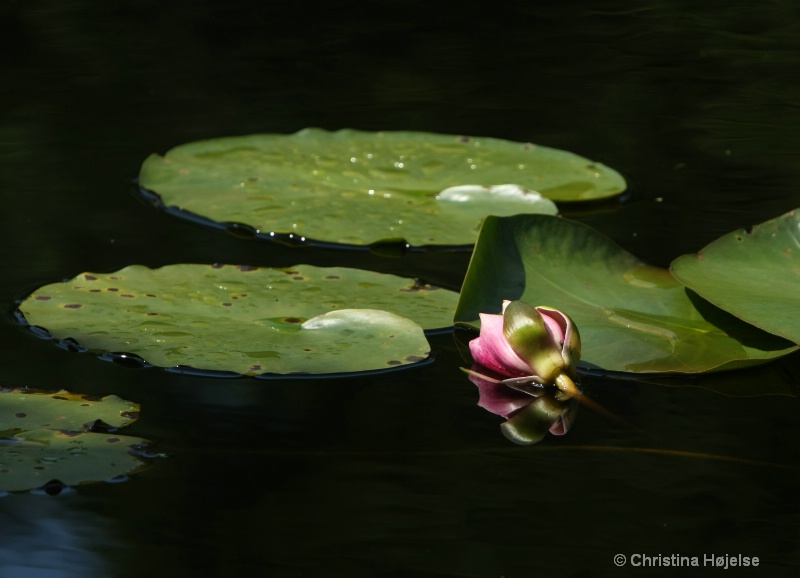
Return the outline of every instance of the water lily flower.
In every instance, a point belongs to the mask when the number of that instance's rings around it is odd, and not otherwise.
[[[541,306],[534,307],[520,301],[503,301],[502,314],[480,314],[481,324],[480,335],[468,344],[476,365],[465,371],[480,390],[479,405],[508,419],[501,426],[503,433],[514,442],[522,444],[536,443],[548,432],[562,436],[573,422],[577,401],[618,423],[630,425],[582,394],[575,383],[577,366],[581,353],[581,342],[578,330],[571,318],[557,309]]]
[[[480,335],[469,344],[473,359],[479,364],[505,377],[504,383],[535,383],[541,385],[556,385],[568,398],[581,394],[573,382],[581,351],[580,335],[571,318],[559,310],[544,306],[534,307],[520,301],[503,301],[503,314],[480,314],[481,324]]]

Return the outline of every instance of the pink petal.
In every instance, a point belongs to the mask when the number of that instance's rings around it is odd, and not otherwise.
[[[498,383],[494,383],[480,378],[478,375],[470,374],[469,379],[478,387],[479,393],[479,398],[478,405],[492,413],[499,415],[506,418],[511,414],[535,400],[536,398]],[[473,366],[473,370],[479,373],[485,370],[477,364]]]
[[[563,345],[566,328],[566,322],[562,319],[557,319],[551,316],[553,312],[541,309],[537,307],[536,309],[541,315],[546,325],[547,330],[556,344],[560,347]]]
[[[469,342],[470,350],[474,361],[507,377],[519,377],[533,375],[533,369],[521,358],[515,353],[505,338],[503,331],[503,315],[480,314],[481,324],[480,336]]]

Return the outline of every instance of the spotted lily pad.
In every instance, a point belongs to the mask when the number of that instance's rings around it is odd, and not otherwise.
[[[527,215],[504,218],[490,217],[485,222],[464,283],[455,320],[476,326],[479,313],[498,313],[504,299],[525,301],[532,304],[554,307],[567,313],[579,328],[582,342],[582,365],[612,371],[647,373],[700,373],[760,364],[798,350],[796,345],[745,323],[689,292],[667,270],[647,265],[590,227],[558,217]]]
[[[54,480],[68,486],[104,481],[133,473],[146,465],[143,459],[132,453],[133,449],[146,445],[148,441],[141,438],[91,431],[101,424],[106,428],[123,427],[135,421],[140,406],[113,395],[98,400],[64,391],[53,393],[33,393],[22,390],[5,390],[0,393],[0,491],[11,492],[38,488]]]
[[[738,230],[717,239],[696,254],[681,256],[672,263],[671,271],[679,281],[709,301],[742,319],[769,332],[800,343],[800,211],[796,210],[753,227],[751,231]]]
[[[553,201],[584,201],[617,195],[626,189],[625,181],[616,171],[569,152],[536,145],[489,138],[476,138],[414,132],[365,132],[353,130],[330,131],[306,129],[292,135],[264,134],[208,140],[181,145],[163,155],[151,155],[143,164],[139,178],[140,186],[156,194],[155,202],[172,213],[208,224],[244,223],[257,235],[281,234],[327,242],[362,245],[400,238],[413,246],[474,244],[483,218],[488,214],[557,213]],[[440,194],[448,188],[472,184],[476,191],[456,201]],[[528,198],[504,194],[503,183],[513,183],[522,191],[539,191],[546,199],[531,194]]]
[[[420,361],[429,355],[429,346],[422,330],[449,327],[458,297],[456,293],[392,275],[347,268],[322,268],[304,265],[281,269],[236,266],[179,264],[153,269],[133,265],[112,274],[84,273],[67,282],[44,286],[26,298],[19,308],[29,325],[43,327],[56,339],[72,338],[84,347],[99,353],[122,352],[137,354],[151,364],[162,367],[185,366],[205,370],[233,372],[246,375],[298,373],[321,374],[387,369]]]

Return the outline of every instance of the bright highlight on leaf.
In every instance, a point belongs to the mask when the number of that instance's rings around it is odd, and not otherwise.
[[[800,344],[800,211],[796,210],[753,227],[749,233],[744,230],[735,231],[716,240],[694,255],[683,255],[672,263],[671,269],[674,276],[683,284],[717,306],[757,327]]]
[[[140,406],[115,396],[108,396],[99,400],[63,391],[55,393],[32,393],[22,390],[5,390],[0,392],[0,491],[11,492],[35,489],[55,480],[67,486],[103,481],[134,473],[147,464],[130,451],[150,442],[141,438],[119,435],[115,433],[98,433],[92,429],[114,429],[128,425],[136,420]]]
[[[154,269],[134,265],[110,274],[84,273],[69,281],[44,286],[26,298],[19,308],[28,324],[43,327],[56,339],[72,338],[84,347],[98,353],[117,352],[134,353],[153,365],[164,367],[185,366],[202,370],[233,372],[246,375],[299,373],[320,374],[379,370],[412,364],[427,358],[430,348],[422,330],[449,327],[458,296],[453,292],[392,275],[347,268],[321,268],[303,265],[281,269],[225,265],[180,264]]]
[[[326,242],[363,245],[401,238],[413,246],[474,244],[484,216],[523,213],[557,213],[553,202],[585,201],[615,196],[626,189],[625,181],[616,171],[569,152],[531,144],[494,139],[414,132],[366,132],[354,130],[327,131],[310,128],[291,135],[264,134],[216,139],[185,144],[172,149],[163,156],[151,155],[140,168],[140,186],[159,195],[160,203],[174,214],[209,224],[240,223],[263,235],[274,233]],[[446,189],[469,185],[472,191],[455,204]],[[525,194],[509,194],[509,187],[514,187]],[[547,198],[534,198],[539,193]]]
[[[632,372],[697,373],[755,365],[794,352],[798,346],[745,323],[690,293],[666,270],[648,266],[591,228],[562,218],[538,215],[487,218],[472,257],[455,317],[455,321],[476,325],[480,313],[498,311],[499,304],[505,299],[545,304],[568,312],[581,331],[583,358],[582,365],[611,371]]]

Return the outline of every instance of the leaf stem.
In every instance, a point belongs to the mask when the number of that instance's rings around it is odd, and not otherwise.
[[[563,392],[570,397],[576,399],[579,403],[600,414],[616,424],[631,428],[641,432],[640,428],[606,409],[598,403],[583,394],[571,378],[561,371],[555,380],[556,386]]]

